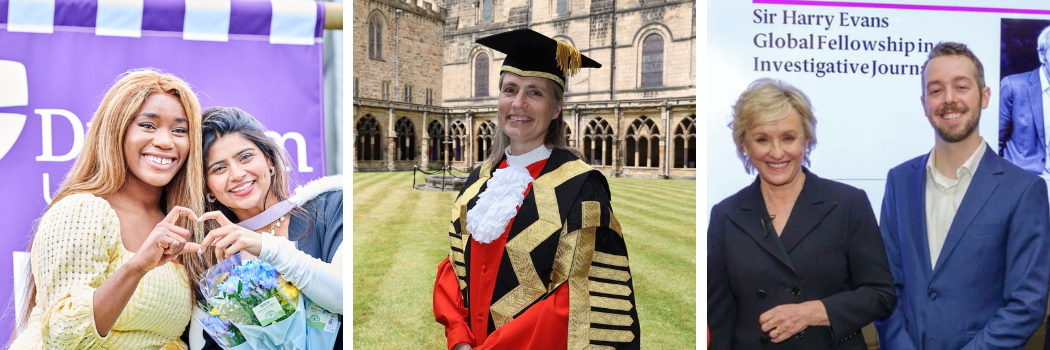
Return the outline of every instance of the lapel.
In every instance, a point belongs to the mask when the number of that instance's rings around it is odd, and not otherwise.
[[[728,214],[728,218],[737,226],[747,234],[767,252],[791,270],[797,277],[797,272],[777,236],[771,223],[768,219],[769,215],[765,207],[764,201],[759,185],[760,180],[758,176],[749,187],[745,188],[738,210]]]
[[[912,164],[912,171],[907,177],[905,195],[900,197],[906,199],[904,203],[907,207],[902,212],[901,222],[909,223],[905,231],[908,237],[912,240],[912,244],[919,256],[919,262],[927,282],[932,278],[933,272],[930,257],[925,203],[926,165],[931,154],[927,153],[916,162]]]
[[[1037,144],[1043,145],[1045,139],[1045,132],[1042,99],[1042,94],[1040,80],[1041,68],[1037,68],[1030,76],[1027,89],[1029,102],[1032,109],[1031,114],[1034,126],[1037,132]]]
[[[984,145],[985,150],[976,172],[953,219],[944,244],[935,266],[941,266],[947,260],[966,232],[971,223],[980,212],[999,184],[998,175],[1003,173],[1001,159],[988,146]],[[935,277],[938,271],[943,269],[939,269],[933,273]]]
[[[827,191],[819,185],[822,180],[803,166],[803,171],[806,176],[805,182],[799,196],[796,200],[784,229],[780,236],[784,249],[789,253],[814,230],[833,209],[837,206],[837,202],[827,198]]]

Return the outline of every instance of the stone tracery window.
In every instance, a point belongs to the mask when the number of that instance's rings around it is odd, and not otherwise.
[[[584,155],[584,160],[593,165],[598,166],[612,166],[612,156],[613,142],[615,139],[615,134],[610,124],[599,116],[588,123],[582,138],[582,147]]]
[[[396,139],[397,145],[396,143],[395,149],[397,152],[395,159],[403,161],[416,159],[416,149],[414,129],[413,123],[406,117],[402,117],[397,122],[395,127]]]
[[[628,129],[625,138],[625,166],[652,167],[659,167],[659,130],[654,121],[646,116],[642,116],[632,122]]]
[[[382,137],[380,126],[377,120],[369,114],[359,120],[355,128],[357,132],[357,137],[355,143],[358,161],[374,161],[382,159],[381,145]]]
[[[695,115],[691,115],[679,123],[675,129],[673,143],[674,161],[673,168],[696,168],[696,142]]]

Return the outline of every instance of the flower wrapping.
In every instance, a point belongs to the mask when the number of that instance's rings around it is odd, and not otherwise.
[[[257,259],[244,261],[238,253],[207,270],[200,284],[200,289],[206,300],[198,305],[209,314],[205,318],[197,320],[210,335],[224,348],[245,348],[244,344],[253,349],[276,349],[299,350],[306,349],[306,313],[303,299],[297,289],[282,278],[270,264]]]

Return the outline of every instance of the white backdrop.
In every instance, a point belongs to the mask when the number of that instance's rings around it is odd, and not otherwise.
[[[707,120],[708,156],[707,209],[755,180],[753,175],[748,175],[736,155],[730,128],[732,106],[739,94],[756,78],[769,77],[785,80],[802,90],[811,100],[818,123],[816,131],[818,143],[810,158],[812,171],[822,177],[841,181],[866,190],[877,216],[881,203],[888,169],[932,149],[934,134],[924,115],[920,100],[921,78],[916,69],[924,63],[927,52],[844,50],[829,49],[830,41],[846,37],[851,41],[911,43],[914,47],[928,49],[939,41],[957,41],[967,44],[984,64],[986,81],[992,92],[991,100],[980,121],[979,132],[994,150],[998,141],[1000,23],[1003,18],[1049,19],[1050,15],[1046,1],[909,1],[854,3],[811,1],[758,0],[751,1],[710,1],[708,7],[708,39]],[[828,73],[820,78],[815,72],[777,71],[770,65],[769,71],[762,71],[755,61],[810,61],[849,64],[860,70],[860,64],[912,66],[901,74]],[[815,48],[764,47],[763,38],[786,38],[804,39],[825,37],[823,46]],[[790,15],[794,10],[795,20],[814,19],[817,24],[785,23],[785,10]],[[853,26],[866,20],[875,27]],[[776,14],[769,22],[764,14]]]

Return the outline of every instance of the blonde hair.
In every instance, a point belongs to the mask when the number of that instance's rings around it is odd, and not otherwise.
[[[189,124],[187,135],[190,147],[187,156],[177,174],[164,188],[161,200],[161,209],[167,212],[177,205],[188,208],[198,214],[203,214],[204,172],[202,168],[201,135],[201,110],[199,101],[189,85],[177,77],[150,68],[124,72],[106,94],[96,112],[86,136],[83,149],[47,209],[67,196],[85,193],[101,197],[114,193],[125,185],[128,171],[124,154],[124,138],[127,130],[150,94],[170,94],[179,100]],[[203,264],[197,259],[190,259],[186,253],[174,259],[185,267],[192,287],[196,286],[197,277],[203,272]],[[26,294],[28,300],[25,314],[18,323],[18,330],[24,327],[36,302],[35,276],[29,273]],[[194,242],[203,239],[201,225],[184,217],[178,221],[179,226],[190,229]]]
[[[551,83],[553,94],[551,97],[553,105],[563,107],[562,112],[555,118],[553,118],[548,126],[547,132],[544,138],[544,145],[552,149],[558,149],[568,151],[580,159],[583,159],[583,154],[577,148],[569,147],[565,139],[565,134],[563,118],[564,106],[564,90],[562,86],[548,79]],[[502,130],[500,126],[502,121],[497,120],[497,126],[493,133],[493,143],[486,161],[491,161],[493,169],[502,161],[504,155],[504,151],[510,144],[510,139]],[[509,72],[501,72],[497,87],[502,91],[502,83],[504,75]]]
[[[775,123],[787,117],[793,109],[801,116],[805,137],[807,141],[803,162],[805,166],[809,165],[809,155],[817,143],[815,132],[817,122],[812,110],[810,100],[802,91],[783,81],[770,78],[760,78],[752,83],[739,97],[733,107],[733,121],[729,124],[733,131],[733,138],[738,156],[742,161],[746,171],[749,175],[755,171],[755,167],[750,157],[746,154],[744,144],[747,131],[759,126]]]

